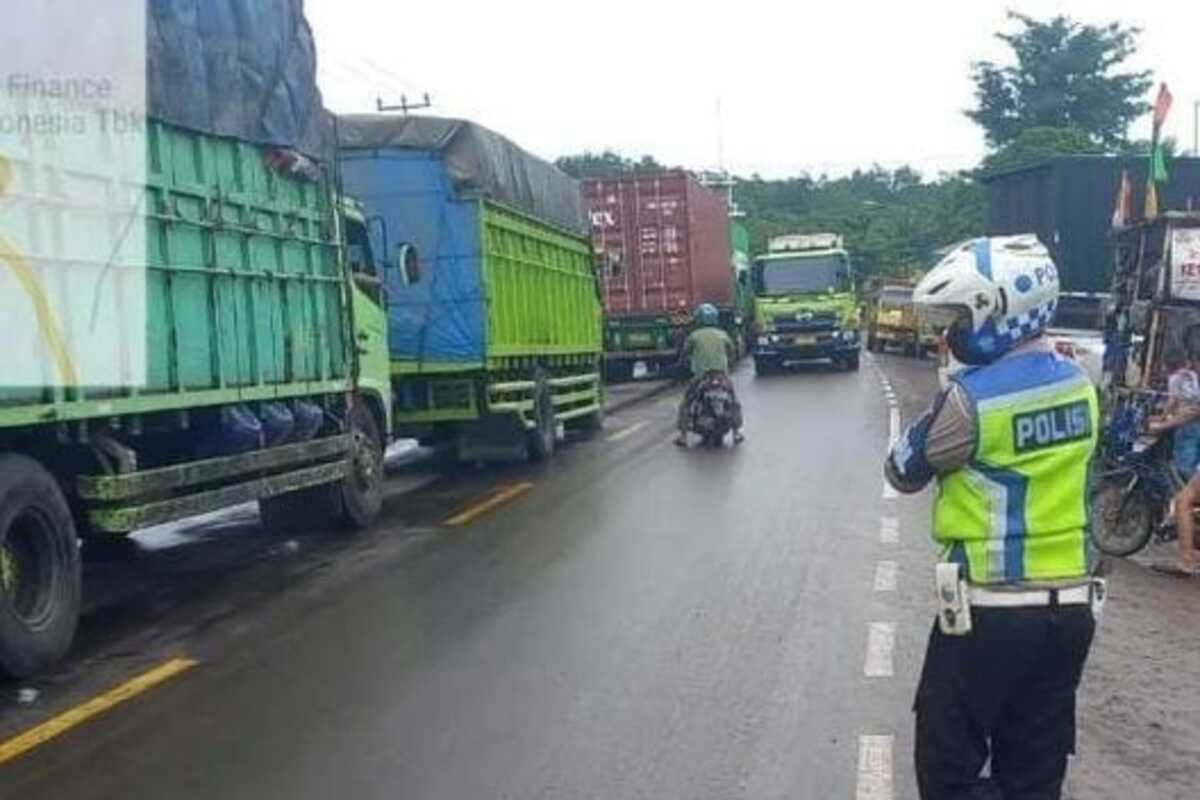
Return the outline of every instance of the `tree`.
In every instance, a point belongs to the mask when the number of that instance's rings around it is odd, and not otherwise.
[[[964,113],[983,128],[990,145],[998,149],[1012,143],[1029,128],[1053,128],[1081,132],[1092,144],[1108,149],[1118,149],[1124,144],[1129,123],[1148,109],[1143,99],[1151,84],[1149,71],[1119,71],[1118,67],[1135,52],[1140,29],[1115,23],[1099,26],[1082,24],[1062,15],[1042,21],[1010,11],[1009,18],[1017,23],[1017,31],[997,33],[997,37],[1011,47],[1017,63],[1007,66],[988,61],[977,62],[971,66],[977,106]]]
[[[626,158],[611,150],[605,150],[599,153],[587,152],[560,157],[554,162],[558,168],[572,177],[579,179],[590,177],[604,177],[625,174],[637,174],[657,172],[666,168],[651,155],[644,155],[638,160]]]
[[[981,166],[981,173],[990,173],[1007,171],[1043,161],[1055,155],[1101,153],[1104,149],[1096,144],[1089,135],[1075,128],[1034,127],[1022,131],[1009,143],[985,158]]]

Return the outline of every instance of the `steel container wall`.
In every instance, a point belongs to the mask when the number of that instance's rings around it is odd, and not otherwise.
[[[704,302],[730,308],[734,303],[734,276],[730,261],[729,213],[723,198],[704,187],[684,171],[673,171],[655,174],[592,179],[584,181],[584,196],[592,227],[592,243],[602,280],[602,296],[608,317],[685,312]]]
[[[1064,291],[1108,291],[1113,259],[1111,224],[1122,169],[1127,169],[1133,189],[1133,212],[1139,218],[1144,207],[1147,159],[1094,156],[1063,156],[1017,170],[983,178],[987,194],[987,231],[990,236],[1035,232],[1056,258]],[[1179,158],[1168,164],[1170,180],[1160,188],[1160,210],[1183,210],[1200,207],[1200,158]]]

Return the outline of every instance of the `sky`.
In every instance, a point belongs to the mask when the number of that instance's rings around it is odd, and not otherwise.
[[[992,35],[1005,27],[1008,8],[1041,18],[1063,13],[1085,22],[1120,21],[1143,28],[1138,55],[1128,66],[1149,69],[1170,85],[1176,101],[1165,130],[1191,147],[1194,102],[1200,99],[1200,74],[1194,56],[1198,12],[1180,11],[1191,6],[1159,0],[1023,0],[872,2],[861,0],[714,3],[661,0],[539,0],[477,1],[306,0],[306,11],[317,41],[320,84],[328,107],[338,112],[373,111],[378,98],[389,104],[430,94],[433,114],[468,118],[501,132],[531,152],[550,159],[564,154],[611,149],[632,157],[648,153],[665,163],[696,169],[722,167],[741,175],[843,174],[859,167],[912,165],[927,176],[974,166],[986,151],[981,131],[961,113],[974,102],[969,64],[978,59],[1006,60],[1008,49]],[[1148,116],[1131,129],[1132,136],[1148,138]]]

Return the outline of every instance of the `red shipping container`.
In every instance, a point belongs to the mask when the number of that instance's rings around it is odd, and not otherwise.
[[[584,180],[584,199],[589,214],[597,266],[602,278],[604,308],[609,317],[689,312],[704,301],[725,309],[734,305],[734,273],[731,265],[728,210],[724,198],[706,188],[683,170],[653,174]]]

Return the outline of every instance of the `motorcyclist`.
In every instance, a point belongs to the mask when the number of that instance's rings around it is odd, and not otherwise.
[[[1032,235],[975,239],[957,247],[915,287],[914,300],[927,317],[947,326],[947,343],[959,361],[970,366],[954,374],[929,408],[898,439],[885,462],[886,479],[898,490],[912,493],[937,480],[932,534],[942,553],[937,575],[938,618],[931,633],[915,701],[915,760],[920,795],[924,800],[962,798],[1059,798],[1074,739],[1076,693],[1094,633],[1094,610],[1103,599],[1103,584],[1092,577],[1096,561],[1088,534],[1087,480],[1098,429],[1098,402],[1094,386],[1079,365],[1058,356],[1042,337],[1059,300],[1058,274],[1045,248]],[[990,776],[981,775],[990,760]]]
[[[741,429],[743,422],[741,405],[734,392],[732,381],[728,380],[730,363],[736,356],[736,348],[731,338],[719,325],[719,313],[716,307],[709,303],[704,303],[697,307],[694,316],[698,327],[687,337],[682,350],[682,359],[690,365],[691,380],[678,409],[678,434],[674,444],[683,447],[687,447],[691,405],[696,398],[699,389],[706,377],[715,372],[725,377],[732,395],[733,431],[734,443],[745,441]]]

